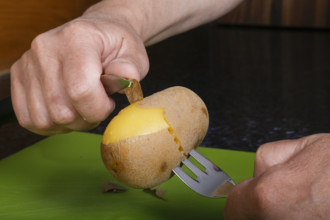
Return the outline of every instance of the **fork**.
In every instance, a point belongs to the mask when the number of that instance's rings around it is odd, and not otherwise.
[[[206,169],[204,171],[199,168],[191,161],[187,158],[181,162],[196,175],[196,179],[192,177],[188,174],[179,166],[173,169],[173,172],[188,186],[193,190],[198,193],[204,196],[211,197],[226,197],[233,188],[235,184],[231,177],[222,170],[217,166],[195,150],[193,150],[188,154],[192,157]]]
[[[210,197],[226,197],[235,185],[234,181],[223,171],[217,166],[195,150],[193,150],[188,154],[197,160],[200,164],[204,166],[205,170],[203,171],[201,170],[193,163],[187,158],[181,162],[185,165],[196,175],[196,178],[193,178],[188,174],[179,166],[173,169],[173,172],[187,185],[193,190],[198,193],[205,196]],[[131,86],[134,82],[130,80],[114,75],[110,74],[101,74],[101,80],[107,93],[110,95],[118,91]]]

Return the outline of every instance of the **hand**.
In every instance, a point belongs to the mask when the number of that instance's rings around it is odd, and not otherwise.
[[[295,140],[287,140],[268,143],[260,147],[256,153],[254,178],[246,180],[238,184],[229,195],[225,209],[224,214],[225,219],[310,219],[328,219],[330,215],[330,134],[318,134]]]
[[[218,2],[211,0],[197,0],[193,1],[187,0],[176,1],[172,0],[164,1],[145,0],[141,1],[131,0],[105,0],[99,2],[88,9],[81,17],[50,31],[40,35],[32,42],[31,49],[24,54],[11,68],[11,93],[14,110],[20,124],[29,130],[39,134],[46,135],[66,132],[72,130],[84,130],[94,127],[108,116],[114,107],[114,101],[108,98],[100,81],[100,75],[104,72],[140,80],[148,73],[149,63],[144,45],[151,45],[164,39],[215,19],[225,14],[243,0],[222,0]]]
[[[59,27],[37,36],[33,41],[31,47],[11,68],[11,93],[13,106],[18,120],[21,125],[32,132],[43,135],[48,135],[67,132],[73,130],[85,130],[95,127],[111,113],[115,105],[114,101],[108,97],[100,81],[100,74],[105,73],[110,73],[121,76],[140,80],[147,74],[149,63],[143,42],[131,26],[122,21],[113,20],[100,16],[96,18],[90,17],[81,17]]]

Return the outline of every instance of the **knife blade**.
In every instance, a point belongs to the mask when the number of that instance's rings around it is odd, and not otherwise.
[[[131,87],[134,83],[132,80],[126,79],[122,77],[116,75],[110,74],[102,74],[100,78],[105,90],[106,91],[108,95],[110,95],[119,91],[125,88]]]

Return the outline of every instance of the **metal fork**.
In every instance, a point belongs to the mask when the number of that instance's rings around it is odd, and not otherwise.
[[[187,185],[193,190],[198,193],[205,196],[210,197],[226,197],[235,185],[234,181],[223,171],[213,163],[206,158],[200,154],[196,150],[192,150],[189,155],[197,160],[200,164],[204,166],[205,170],[203,171],[201,170],[187,158],[182,161],[197,177],[195,179],[189,176],[181,167],[177,167],[173,169],[173,172]],[[118,91],[131,86],[134,82],[115,75],[110,74],[101,75],[101,80],[107,93],[110,95]]]
[[[233,188],[235,184],[231,177],[222,170],[217,166],[195,150],[193,150],[188,154],[197,160],[205,169],[204,171],[199,168],[192,162],[187,158],[181,162],[185,165],[196,175],[196,179],[192,177],[188,174],[179,166],[173,169],[173,172],[187,185],[193,190],[198,193],[205,196],[210,197],[226,197]]]

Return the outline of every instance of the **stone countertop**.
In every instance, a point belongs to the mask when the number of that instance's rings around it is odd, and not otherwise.
[[[208,107],[210,118],[210,128],[201,146],[254,152],[262,143],[283,139],[297,138],[311,134],[330,131],[330,32],[318,30],[288,29],[278,29],[243,27],[220,26],[215,24],[208,24],[185,33],[171,38],[147,48],[151,64],[149,74],[141,83],[145,96],[172,86],[178,85],[187,87],[198,93]],[[0,131],[0,158],[16,151],[42,138],[21,129],[15,122],[1,124]],[[116,94],[112,97],[116,100],[117,108],[109,117],[96,128],[88,132],[102,134],[111,118],[122,108],[129,104],[123,95]]]

